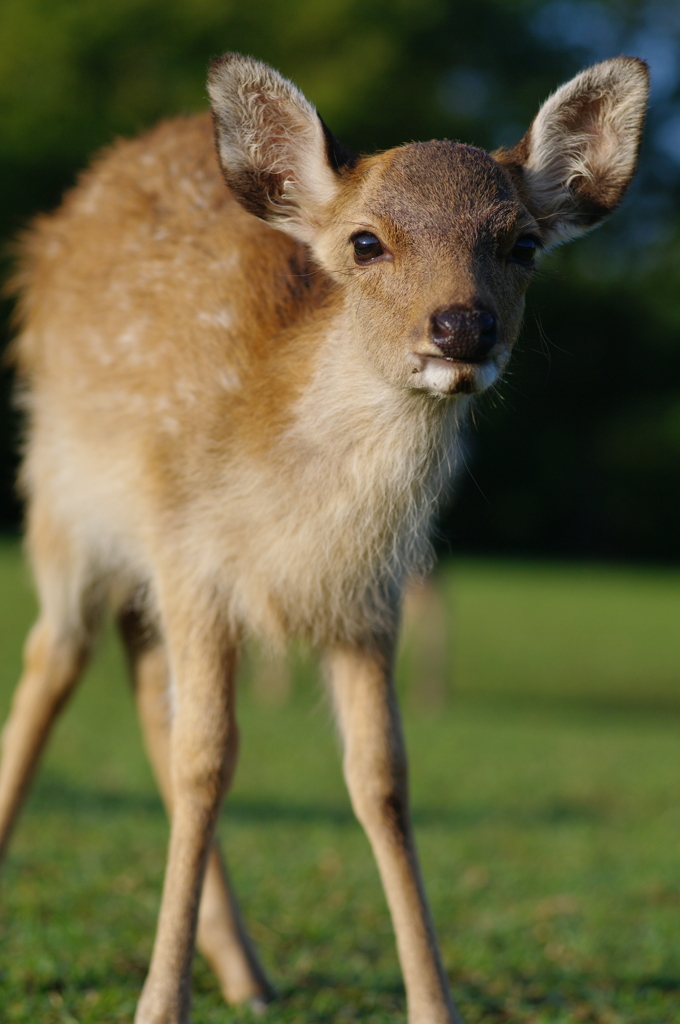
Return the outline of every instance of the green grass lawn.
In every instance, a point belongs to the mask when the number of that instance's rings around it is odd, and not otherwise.
[[[462,561],[444,566],[438,584],[442,602],[419,613],[421,622],[408,630],[399,672],[411,758],[414,817],[426,880],[453,990],[466,1022],[680,1023],[680,571]],[[168,830],[144,757],[117,646],[107,635],[98,659],[55,733],[9,855],[0,892],[0,1022],[130,1022],[150,954]],[[264,684],[251,659],[241,695],[242,759],[220,826],[246,916],[282,999],[267,1015],[272,1022],[380,1022],[404,1020],[404,1000],[385,903],[366,840],[348,809],[328,706],[312,683],[313,669],[298,658],[289,696]],[[32,614],[32,595],[16,543],[0,545],[0,711],[4,717],[19,668],[20,645]],[[248,1012],[225,1009],[211,975],[199,958],[195,967],[195,1024],[250,1020]]]

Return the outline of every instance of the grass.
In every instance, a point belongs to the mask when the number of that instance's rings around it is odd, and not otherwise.
[[[460,561],[443,569],[437,593],[414,605],[398,672],[411,757],[414,816],[426,881],[452,986],[466,1022],[652,1024],[680,1023],[680,571]],[[116,644],[107,635],[99,658],[57,728],[4,868],[0,933],[0,1020],[17,1024],[129,1022],[149,958],[163,870],[167,827],[144,757]],[[283,998],[268,1017],[275,1022],[403,1022],[404,1000],[385,903],[365,838],[353,820],[340,775],[337,746],[326,703],[311,683],[312,668],[297,659],[298,684],[262,683],[275,670],[252,657],[241,695],[242,759],[220,828],[250,927]],[[19,667],[20,643],[33,613],[31,593],[16,544],[0,545],[0,711],[4,716]],[[207,967],[198,959],[195,974],[195,1024],[251,1020],[248,1012],[226,1009]]]

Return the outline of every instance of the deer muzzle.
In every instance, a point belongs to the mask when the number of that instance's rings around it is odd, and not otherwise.
[[[498,339],[498,321],[496,315],[487,310],[453,307],[432,316],[430,326],[430,338],[441,352],[444,358],[469,363],[480,363],[485,361]]]

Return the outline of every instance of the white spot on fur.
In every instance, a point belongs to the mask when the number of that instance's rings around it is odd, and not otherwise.
[[[224,370],[216,373],[216,381],[220,387],[229,392],[235,392],[241,387],[241,380],[238,374],[234,371],[228,371]]]
[[[99,210],[101,200],[104,189],[100,182],[96,182],[86,191],[84,196],[79,205],[81,212],[87,215],[91,215],[95,213]]]
[[[180,427],[178,420],[173,417],[168,416],[161,418],[160,425],[164,431],[174,436],[178,435]]]
[[[120,345],[126,347],[132,346],[138,344],[140,333],[140,328],[138,324],[128,326],[118,337],[117,340]]]
[[[200,311],[197,315],[197,319],[202,323],[212,326],[216,326],[225,330],[230,328],[233,323],[233,316],[230,310],[226,307],[222,307],[212,311]]]
[[[235,249],[232,253],[214,261],[212,265],[217,272],[223,273],[232,271],[239,264],[239,253]]]

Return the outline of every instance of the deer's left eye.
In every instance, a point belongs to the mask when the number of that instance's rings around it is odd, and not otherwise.
[[[379,238],[370,232],[362,232],[352,237],[354,249],[355,261],[359,263],[366,263],[375,259],[385,252]]]
[[[523,236],[518,239],[515,244],[509,255],[511,261],[530,268],[533,264],[538,245],[536,240],[530,236]]]

